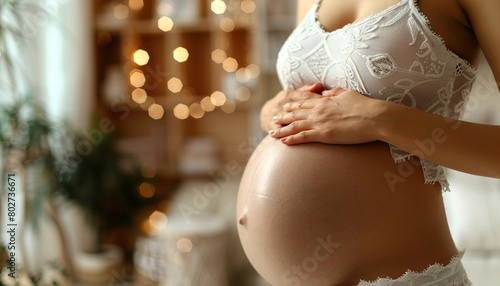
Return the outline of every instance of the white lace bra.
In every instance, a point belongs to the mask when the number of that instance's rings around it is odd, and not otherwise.
[[[466,102],[477,73],[476,69],[465,60],[459,57],[446,47],[442,38],[433,32],[426,17],[422,14],[417,5],[417,0],[402,0],[382,11],[331,32],[325,31],[317,19],[317,12],[320,6],[319,0],[295,29],[284,44],[278,56],[277,65],[278,75],[284,89],[296,89],[306,84],[321,82],[328,89],[336,86],[357,91],[372,98],[390,101],[446,117],[459,118]],[[421,159],[426,184],[440,182],[444,191],[450,190],[443,167]],[[409,158],[410,154],[391,145],[391,155],[396,162],[401,162]]]

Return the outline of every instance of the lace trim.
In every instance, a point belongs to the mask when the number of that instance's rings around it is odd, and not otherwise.
[[[387,278],[379,278],[374,281],[369,281],[361,280],[357,286],[384,286],[407,285],[411,285],[418,286],[416,285],[439,286],[467,286],[472,285],[461,263],[461,258],[463,257],[464,251],[452,257],[449,264],[445,265],[438,263],[428,266],[423,272],[413,271],[409,270],[398,278],[397,279]]]
[[[314,11],[314,22],[320,29],[323,33],[330,34],[336,33],[342,31],[346,29],[363,23],[374,17],[380,17],[390,12],[409,0],[401,0],[398,2],[389,6],[381,11],[370,14],[354,22],[348,23],[343,26],[331,31],[327,31],[325,27],[321,23],[319,20],[319,10],[321,6],[322,0],[317,0],[316,4]]]
[[[427,16],[423,13],[418,5],[418,0],[410,0],[410,4],[412,4],[412,6],[417,13],[415,13],[423,19],[424,28],[439,42],[439,43],[449,54],[463,62],[470,71],[471,71],[475,76],[478,72],[477,68],[468,61],[454,53],[453,51],[449,49],[441,35],[437,34],[432,28],[429,20]]]

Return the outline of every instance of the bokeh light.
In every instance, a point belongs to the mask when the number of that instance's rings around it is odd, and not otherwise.
[[[201,104],[202,109],[207,112],[211,112],[216,109],[215,108],[216,106],[212,103],[211,98],[212,97],[208,96],[202,99],[200,104]]]
[[[190,117],[190,110],[188,106],[184,104],[179,104],[175,106],[173,110],[174,116],[179,119],[184,120]]]
[[[161,105],[157,104],[152,104],[148,109],[148,113],[151,118],[155,120],[159,120],[163,118],[165,112],[163,107]]]
[[[237,99],[242,102],[244,102],[248,101],[251,97],[251,91],[246,87],[241,87],[237,89],[235,95],[236,99]]]
[[[240,5],[241,9],[244,13],[250,14],[256,11],[256,5],[254,1],[252,0],[243,0]]]
[[[145,163],[141,167],[141,173],[144,178],[146,178],[150,179],[155,177],[156,175],[157,170],[156,169],[153,165]]]
[[[144,86],[146,82],[146,79],[142,71],[140,70],[134,69],[131,73],[130,78],[130,82],[134,87],[139,88]]]
[[[237,60],[231,57],[229,57],[223,61],[223,69],[227,72],[235,72],[238,68],[238,64]]]
[[[183,88],[183,84],[181,80],[175,77],[174,77],[170,79],[167,84],[169,90],[174,93],[179,93]]]
[[[189,53],[187,49],[183,47],[178,47],[173,51],[173,55],[174,59],[180,63],[187,61],[189,57]]]
[[[211,4],[211,8],[212,12],[219,15],[225,13],[227,6],[225,2],[221,0],[214,0]]]
[[[251,76],[251,78],[256,78],[260,75],[261,71],[260,67],[258,65],[254,64],[249,64],[247,67],[247,68],[250,72]]]
[[[134,62],[138,65],[141,66],[148,64],[150,57],[147,51],[140,49],[136,51],[135,51],[133,55]]]
[[[139,187],[139,193],[142,197],[147,198],[151,198],[155,195],[156,191],[155,187],[154,185],[150,183],[144,182]]]
[[[193,118],[200,119],[205,115],[205,111],[204,111],[199,103],[194,103],[189,107],[190,111],[190,114]]]
[[[227,99],[224,93],[220,92],[221,91],[217,91],[213,93],[212,92],[211,98],[211,102],[216,106],[223,106],[225,103]]]
[[[222,19],[221,20],[219,25],[221,30],[227,33],[234,31],[236,25],[233,19],[226,17]]]
[[[212,59],[215,63],[220,64],[221,64],[227,59],[227,55],[225,51],[221,49],[217,49],[212,52]]]
[[[149,218],[149,222],[153,229],[153,230],[158,231],[160,231],[166,228],[168,222],[168,218],[167,217],[164,213],[157,211],[155,211],[155,212],[151,214]]]
[[[166,16],[162,16],[158,21],[158,28],[164,32],[168,32],[172,30],[174,26],[174,23],[172,19]]]
[[[179,251],[183,253],[188,253],[192,251],[193,245],[191,240],[186,238],[182,238],[178,240],[176,244]]]
[[[127,18],[129,15],[129,9],[126,5],[122,4],[119,4],[114,7],[114,14],[115,18],[119,20],[123,20]]]
[[[148,97],[147,93],[144,89],[138,88],[132,92],[132,97],[133,101],[139,104],[145,103]]]
[[[144,5],[144,1],[142,0],[129,0],[129,7],[131,10],[138,11],[142,9],[143,9]]]
[[[226,100],[225,104],[222,107],[221,105],[221,110],[224,112],[228,114],[231,114],[235,112],[236,108],[236,103],[234,101],[230,100]]]

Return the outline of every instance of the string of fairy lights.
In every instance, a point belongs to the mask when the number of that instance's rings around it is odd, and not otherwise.
[[[187,86],[180,78],[173,76],[168,79],[166,86],[170,93],[193,99],[187,105],[184,100],[173,107],[172,112],[177,119],[184,120],[190,118],[201,119],[208,113],[220,108],[224,112],[230,114],[235,112],[238,102],[245,102],[251,99],[252,93],[247,84],[260,75],[260,67],[254,63],[246,66],[241,66],[237,59],[228,55],[229,41],[224,35],[235,30],[242,14],[249,19],[256,10],[255,0],[211,0],[210,9],[218,23],[223,38],[216,40],[216,49],[211,52],[211,60],[222,67],[224,73],[233,75],[238,84],[234,94],[230,96],[219,90],[215,90],[210,94],[200,99],[200,96],[193,96],[193,89]],[[152,119],[158,120],[164,117],[165,111],[162,105],[156,103],[153,97],[148,95],[146,84],[146,76],[142,68],[150,62],[150,54],[144,49],[133,50],[131,57],[136,66],[129,73],[129,82],[134,89],[131,95],[132,100],[146,110]],[[158,14],[157,27],[163,32],[167,33],[173,30],[177,24],[171,16],[175,7],[168,1],[160,1],[157,8]],[[119,4],[114,7],[114,16],[120,20],[126,19],[131,11],[141,11],[144,7],[144,0],[128,0],[128,5]],[[179,46],[174,49],[171,55],[176,62],[182,64],[189,60],[190,52],[186,47]]]
[[[199,119],[203,118],[206,114],[214,111],[218,108],[228,114],[235,112],[238,103],[250,100],[252,93],[250,89],[251,81],[257,78],[261,71],[259,66],[252,63],[244,66],[234,57],[228,54],[230,43],[227,33],[231,33],[236,29],[238,24],[244,23],[246,18],[249,22],[256,10],[255,0],[205,0],[210,2],[209,8],[221,32],[219,38],[215,40],[215,49],[210,52],[211,60],[219,66],[223,74],[234,78],[237,85],[234,90],[234,94],[225,94],[223,90],[215,90],[205,97],[195,96],[193,89],[185,84],[180,77],[170,76],[166,82],[166,87],[170,93],[179,96],[179,103],[168,106],[176,119],[183,120],[190,118]],[[151,55],[144,47],[137,49],[137,45],[125,45],[123,52],[126,57],[131,59],[132,66],[128,65],[124,67],[128,74],[128,80],[133,89],[131,93],[131,99],[147,112],[150,118],[158,120],[163,118],[166,111],[161,104],[156,103],[154,96],[148,95],[147,76],[146,66],[151,62]],[[164,33],[171,32],[177,26],[183,25],[168,15],[173,15],[173,7],[168,0],[157,0],[157,28]],[[158,211],[154,211],[142,222],[141,227],[146,234],[154,234],[165,229],[168,220],[165,213]],[[117,4],[113,7],[113,16],[119,20],[125,20],[129,17],[131,12],[138,12],[144,9],[144,0],[123,0],[129,2]],[[188,48],[180,46],[175,48],[170,56],[180,65],[188,61],[190,57],[190,52]],[[152,198],[157,193],[154,184],[144,182],[139,186],[138,191],[142,198]],[[181,255],[191,251],[192,245],[190,239],[182,239],[178,241],[176,257],[180,259]],[[145,163],[142,167],[142,173],[145,178],[154,178],[157,171],[155,167]],[[110,33],[103,33],[100,37],[102,42],[109,42],[111,38]]]

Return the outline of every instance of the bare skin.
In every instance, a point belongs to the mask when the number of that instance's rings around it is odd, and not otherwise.
[[[423,158],[448,167],[475,174],[500,178],[500,158],[497,151],[500,140],[500,127],[445,120],[437,116],[386,102],[374,100],[355,92],[338,89],[323,91],[321,84],[312,84],[299,90],[282,91],[262,107],[261,122],[263,129],[271,132],[258,147],[247,165],[240,188],[238,202],[239,234],[248,257],[259,272],[274,285],[291,285],[299,279],[302,285],[328,286],[335,285],[356,285],[360,279],[374,280],[378,277],[398,277],[408,270],[421,271],[433,263],[447,264],[457,251],[448,229],[439,185],[423,185],[423,173],[417,164],[398,165],[393,162],[386,143],[390,143],[408,152],[416,150],[415,138],[428,138],[437,127],[443,129],[449,138]],[[494,28],[500,26],[500,1],[494,0],[420,0],[418,4],[423,14],[427,16],[434,31],[442,36],[448,48],[474,65],[478,64],[482,50],[498,81],[500,76],[500,34]],[[318,18],[327,31],[335,30],[395,4],[394,0],[355,0],[351,1],[323,0]],[[299,267],[315,265],[309,258],[315,258],[319,240],[329,238],[337,247],[309,273]],[[382,173],[386,171],[400,173],[408,170],[405,181],[391,189]],[[298,22],[310,9],[316,0],[298,0]]]

